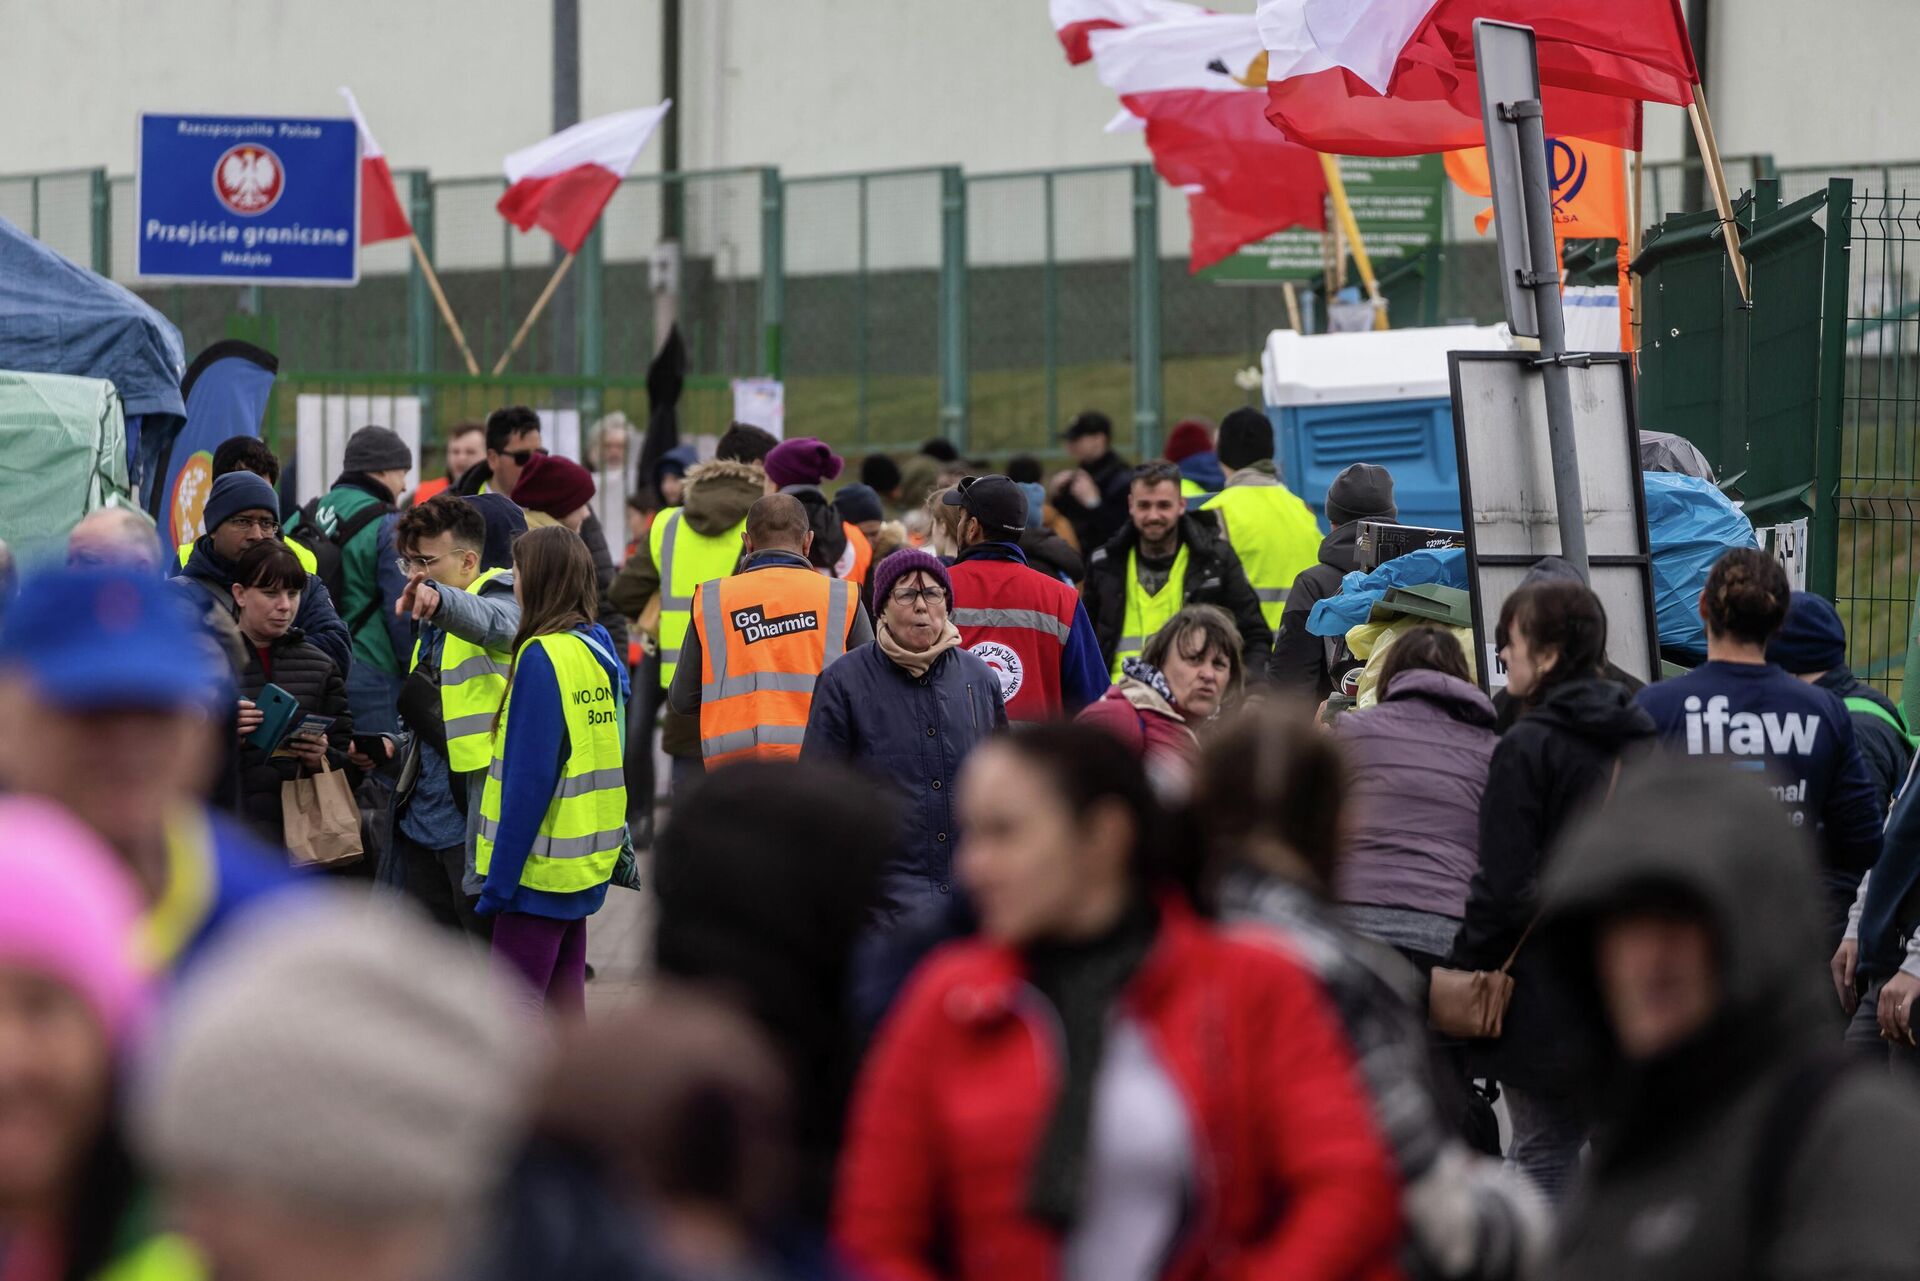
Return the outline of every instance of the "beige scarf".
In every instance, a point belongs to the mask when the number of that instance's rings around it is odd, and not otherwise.
[[[892,636],[883,617],[876,628],[875,643],[892,662],[916,678],[924,676],[938,658],[947,651],[960,646],[961,638],[955,625],[949,620],[940,636],[929,649],[919,652],[908,651]]]

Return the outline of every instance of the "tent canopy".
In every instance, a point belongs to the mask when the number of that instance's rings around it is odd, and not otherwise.
[[[0,218],[0,370],[61,374],[112,381],[128,417],[156,414],[185,416],[180,384],[186,365],[180,332],[163,315],[123,287],[73,263]]]

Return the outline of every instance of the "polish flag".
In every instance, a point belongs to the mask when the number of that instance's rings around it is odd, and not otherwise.
[[[1269,119],[1289,137],[1320,150],[1379,155],[1415,154],[1483,144],[1476,77],[1473,62],[1471,22],[1480,17],[1524,23],[1535,29],[1548,132],[1638,150],[1643,99],[1685,105],[1698,78],[1677,0],[1377,0],[1260,0],[1257,17],[1268,58]]]
[[[524,233],[537,225],[547,230],[568,253],[578,253],[598,218],[673,103],[669,99],[654,107],[626,110],[582,122],[507,156],[503,165],[510,186],[495,206],[499,213]]]
[[[1246,213],[1227,207],[1204,192],[1190,192],[1188,196],[1190,231],[1190,274],[1195,274],[1231,256],[1241,248],[1264,239],[1272,234],[1304,225],[1290,214],[1283,212],[1266,215]]]
[[[356,124],[361,144],[361,179],[360,244],[369,245],[410,236],[413,230],[403,204],[398,197],[388,162],[370,129],[353,93],[345,86],[338,90],[345,99]]]
[[[1173,186],[1204,192],[1209,216],[1217,207],[1265,223],[1269,231],[1298,225],[1321,230],[1325,225],[1325,182],[1318,155],[1279,136],[1268,123],[1257,63],[1265,55],[1252,15],[1202,14],[1182,19],[1095,32],[1089,39],[1097,72],[1131,114],[1142,120],[1157,172]]]
[[[1071,65],[1080,65],[1090,59],[1089,37],[1093,31],[1128,27],[1145,23],[1190,17],[1207,12],[1199,6],[1179,0],[1049,0],[1050,17]]]

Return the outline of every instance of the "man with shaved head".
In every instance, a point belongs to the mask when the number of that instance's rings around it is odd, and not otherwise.
[[[742,759],[796,759],[805,728],[815,679],[826,666],[852,648],[872,641],[873,629],[854,584],[825,576],[807,559],[813,537],[805,507],[791,495],[775,494],[756,500],[746,516],[742,564],[734,575],[701,584],[694,593],[690,627],[669,692],[669,705],[678,713],[700,716],[703,761],[707,770]],[[676,759],[673,784],[676,795],[701,768],[698,763]]]

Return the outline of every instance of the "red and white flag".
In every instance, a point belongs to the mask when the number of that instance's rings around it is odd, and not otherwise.
[[[388,162],[370,129],[353,93],[345,86],[338,90],[346,101],[357,127],[361,145],[360,244],[369,245],[410,236],[413,230],[403,204],[398,196]]]
[[[1089,37],[1093,31],[1120,28],[1151,22],[1184,18],[1207,12],[1199,6],[1179,0],[1049,0],[1050,17],[1071,65],[1078,65],[1090,60]]]
[[[1173,186],[1206,194],[1208,212],[1228,209],[1273,231],[1295,226],[1324,229],[1326,184],[1318,155],[1279,136],[1264,118],[1265,99],[1256,63],[1264,55],[1253,16],[1202,13],[1184,19],[1098,31],[1089,37],[1097,72],[1131,114],[1142,120],[1157,172]]]
[[[1640,148],[1641,100],[1688,103],[1697,74],[1676,0],[1384,0],[1260,0],[1257,17],[1268,60],[1269,118],[1286,136],[1322,151],[1377,155],[1415,154],[1483,144],[1470,28],[1477,17],[1519,22],[1535,27],[1547,131],[1629,149]]]
[[[568,253],[578,253],[598,218],[671,106],[669,99],[656,106],[619,112],[581,122],[506,157],[504,165],[509,187],[496,206],[499,213],[523,232],[537,225],[547,230]]]

